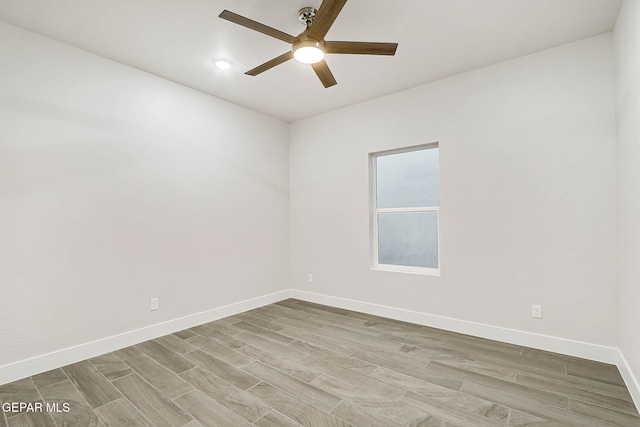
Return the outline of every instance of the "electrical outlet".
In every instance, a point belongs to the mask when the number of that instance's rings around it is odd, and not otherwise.
[[[150,301],[150,311],[153,311],[158,310],[159,306],[158,302],[158,298],[152,298]]]
[[[534,305],[536,304],[532,305],[532,317],[535,318],[542,318],[542,309],[541,305]]]
[[[307,277],[308,283],[312,283],[313,281],[313,276],[312,274],[308,274],[308,279]]]

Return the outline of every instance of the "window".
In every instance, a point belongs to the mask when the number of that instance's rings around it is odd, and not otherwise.
[[[439,274],[439,149],[437,143],[402,149],[370,154],[371,196],[371,216],[372,266],[375,269],[428,274]]]

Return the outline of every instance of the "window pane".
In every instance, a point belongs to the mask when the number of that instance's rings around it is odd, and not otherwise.
[[[418,207],[428,207],[439,206],[439,148],[434,148],[426,149],[382,156],[378,156],[376,173],[377,179],[377,208]]]
[[[378,214],[378,264],[384,264],[431,268],[438,268],[438,233],[437,212],[412,212],[410,213],[384,213]]]

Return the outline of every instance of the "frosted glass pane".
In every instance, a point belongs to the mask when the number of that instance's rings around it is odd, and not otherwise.
[[[378,263],[383,264],[433,268],[438,268],[438,235],[437,212],[413,212],[411,213],[384,213],[378,214]]]
[[[377,189],[377,208],[415,207],[430,207],[439,206],[439,148],[434,148],[377,157],[377,167],[376,171],[377,179],[376,185]]]

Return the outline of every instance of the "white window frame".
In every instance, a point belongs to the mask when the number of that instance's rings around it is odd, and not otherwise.
[[[371,269],[375,270],[427,275],[440,276],[441,255],[440,246],[440,206],[411,207],[407,208],[377,208],[377,159],[384,156],[408,152],[434,148],[439,148],[439,142],[431,143],[377,152],[369,153],[370,207],[369,211],[370,223],[370,233],[371,249],[370,253],[371,263]],[[378,263],[379,256],[378,237],[378,214],[385,213],[414,213],[416,212],[436,212],[436,218],[438,230],[438,268],[433,268],[383,264]]]

